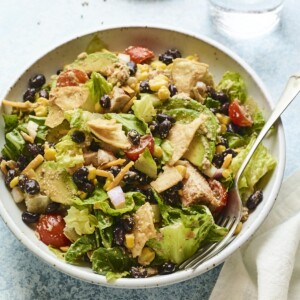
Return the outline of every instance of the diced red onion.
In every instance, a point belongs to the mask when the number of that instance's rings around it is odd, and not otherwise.
[[[118,58],[122,61],[126,63],[130,61],[130,56],[126,54],[120,53],[118,54]]]

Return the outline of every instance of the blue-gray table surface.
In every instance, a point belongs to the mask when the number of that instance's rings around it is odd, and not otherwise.
[[[220,42],[238,54],[254,69],[264,82],[271,95],[274,105],[278,99],[290,74],[300,71],[300,27],[299,22],[300,2],[295,0],[286,0],[281,25],[275,32],[255,39],[235,39],[219,34],[212,25],[209,18],[207,2],[203,0],[97,0],[80,1],[72,0],[61,1],[57,0],[48,1],[2,0],[0,4],[0,92],[1,96],[26,67],[46,51],[63,41],[84,33],[115,25],[159,25],[203,35]],[[114,289],[93,285],[70,277],[54,269],[36,257],[19,242],[6,226],[0,216],[0,299],[145,299],[208,299],[220,272],[221,266],[193,279],[166,287],[135,290]],[[299,98],[284,114],[282,118],[285,130],[287,152],[285,178],[300,166],[299,156],[300,132],[299,122],[300,104]]]

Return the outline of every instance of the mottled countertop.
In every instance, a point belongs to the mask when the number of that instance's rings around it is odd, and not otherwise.
[[[275,104],[290,74],[300,71],[300,27],[299,22],[300,2],[295,0],[286,0],[281,25],[275,32],[256,39],[235,39],[219,34],[210,22],[206,1],[180,0],[93,0],[84,1],[68,0],[63,1],[55,0],[50,1],[0,0],[0,91],[1,97],[20,73],[38,57],[61,42],[82,34],[117,25],[161,25],[207,36],[222,43],[243,58],[257,73],[265,83]],[[208,299],[219,273],[221,266],[195,278],[172,286],[159,288],[135,290],[112,289],[94,285],[72,278],[54,269],[38,258],[25,248],[8,229],[0,217],[0,299],[145,299]],[[282,116],[286,137],[287,152],[285,176],[290,174],[299,167],[300,126],[299,125],[300,99]]]

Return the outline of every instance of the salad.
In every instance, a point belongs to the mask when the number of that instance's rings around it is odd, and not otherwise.
[[[263,117],[257,106],[248,94],[244,80],[238,73],[230,71],[224,73],[220,81],[216,82],[207,64],[194,54],[183,57],[179,49],[171,48],[157,55],[150,49],[134,45],[115,52],[103,49],[95,37],[84,52],[79,54],[73,62],[69,62],[47,80],[43,74],[35,74],[30,78],[22,100],[17,99],[3,100],[5,131],[5,144],[2,149],[1,168],[5,182],[15,202],[23,208],[22,220],[36,232],[37,238],[60,258],[71,264],[84,265],[88,263],[94,272],[105,275],[108,281],[123,277],[139,278],[175,272],[178,265],[190,257],[200,248],[209,243],[220,241],[227,233],[227,229],[217,225],[214,220],[226,205],[235,174],[264,123]],[[260,179],[268,172],[275,168],[276,162],[264,146],[260,145],[241,178],[239,186],[244,202],[243,222],[247,219],[247,215],[262,201],[263,195],[256,187]]]

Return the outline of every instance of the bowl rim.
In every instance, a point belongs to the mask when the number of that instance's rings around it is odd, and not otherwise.
[[[276,200],[284,174],[286,150],[285,138],[281,119],[277,120],[277,136],[283,141],[279,145],[280,158],[277,163],[276,172],[279,173],[274,184],[278,188],[272,189],[269,196],[274,201],[269,201],[264,207],[259,216],[251,227],[251,234],[242,236],[238,240],[233,240],[233,242],[219,253],[199,266],[196,270],[183,270],[170,274],[144,278],[121,278],[111,283],[107,282],[105,276],[95,273],[81,272],[78,266],[69,264],[60,260],[50,252],[42,251],[26,236],[22,232],[20,228],[15,225],[13,220],[0,200],[0,213],[4,222],[21,243],[34,254],[45,262],[61,272],[70,276],[90,283],[113,288],[127,288],[131,289],[138,288],[149,288],[165,286],[181,282],[196,277],[220,264],[237,250],[247,241],[251,238],[263,222],[269,213]],[[238,55],[225,46],[209,37],[190,31],[168,26],[146,25],[137,25],[131,24],[126,26],[118,24],[118,25],[104,27],[98,30],[90,30],[62,41],[58,41],[55,46],[52,46],[31,63],[17,74],[10,87],[3,91],[5,97],[15,85],[20,77],[35,63],[60,47],[79,38],[105,31],[123,29],[151,29],[169,31],[181,34],[189,37],[194,38],[214,47],[238,63],[252,78],[264,96],[271,109],[273,109],[273,104],[270,96],[264,84],[253,69]],[[3,97],[0,95],[0,102]]]

